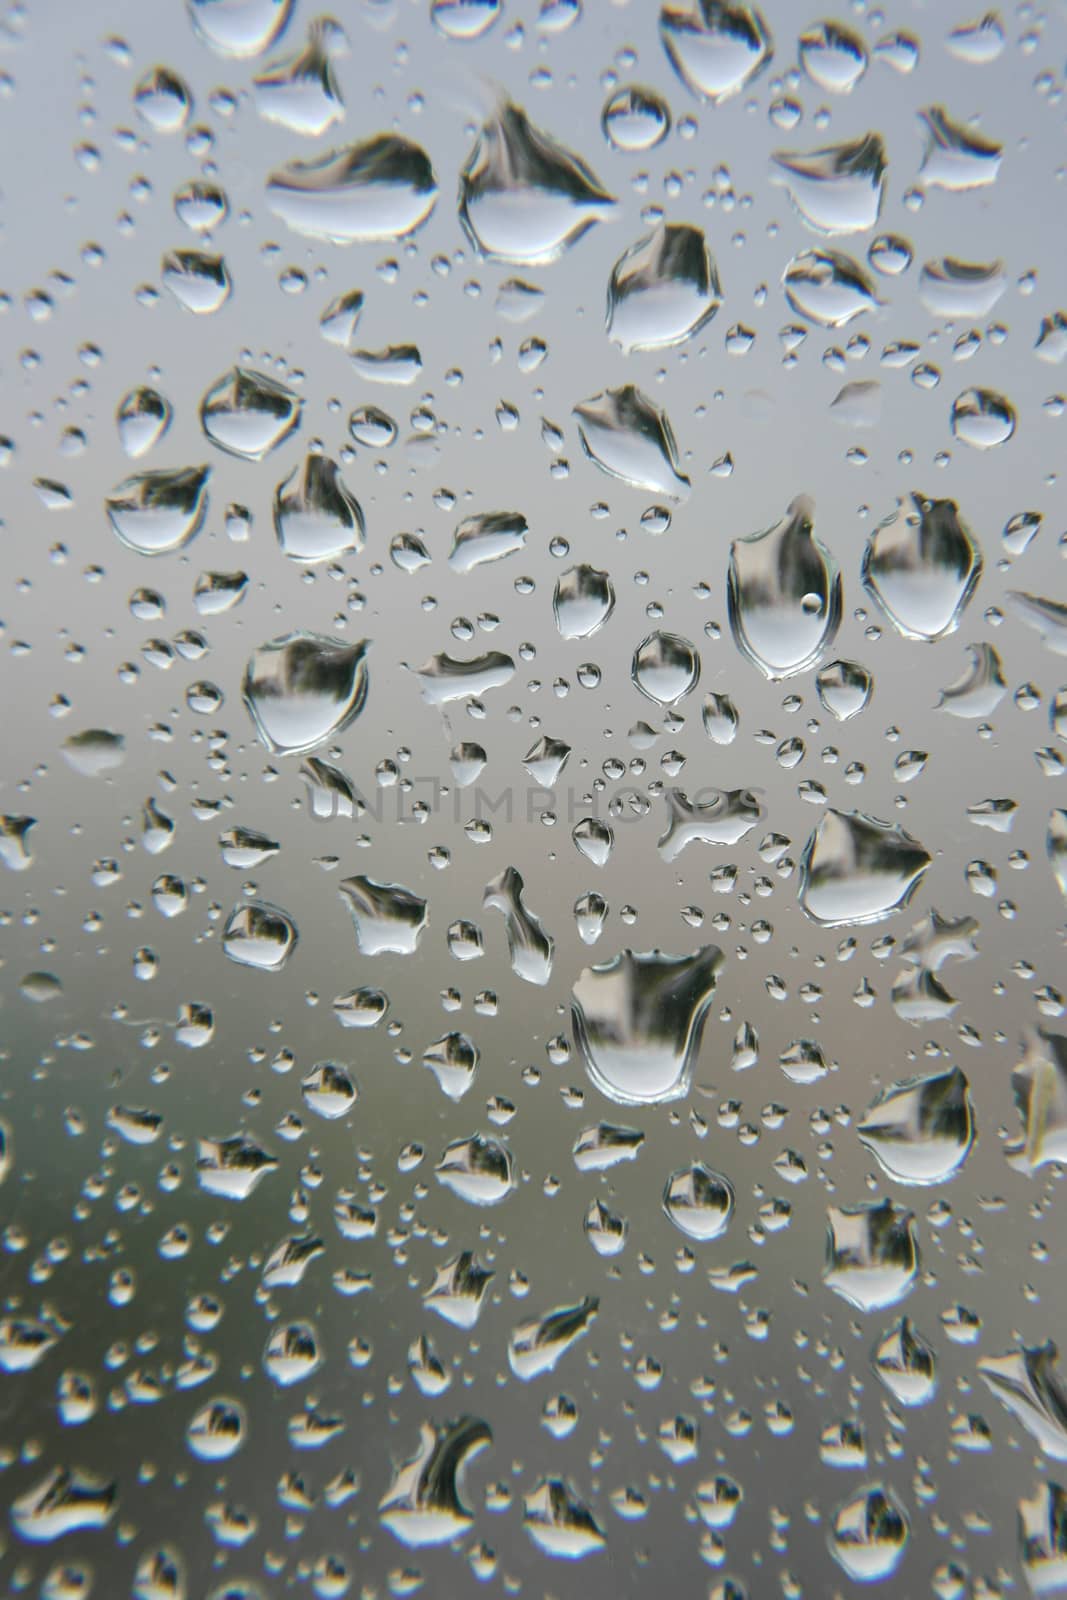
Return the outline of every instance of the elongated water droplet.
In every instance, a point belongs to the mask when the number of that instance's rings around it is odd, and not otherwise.
[[[739,726],[739,714],[729,695],[712,692],[706,697],[702,711],[702,721],[705,732],[714,743],[723,746],[733,743]]]
[[[603,965],[585,969],[574,984],[571,1001],[574,1036],[594,1085],[606,1096],[619,1104],[653,1104],[682,1097],[688,1093],[691,1071],[699,1046],[704,1020],[715,989],[723,953],[715,946],[704,947],[689,956],[673,956],[657,951],[637,954],[627,949]]]
[[[453,571],[464,574],[483,564],[498,560],[524,548],[528,524],[526,519],[520,512],[493,512],[479,514],[466,519],[457,526],[448,560]]]
[[[118,1485],[104,1477],[80,1468],[55,1467],[40,1481],[12,1502],[10,1514],[13,1526],[22,1539],[36,1543],[49,1543],[68,1533],[103,1528],[111,1521],[118,1507]]]
[[[268,49],[285,27],[291,14],[293,0],[185,0],[195,31],[206,44],[220,55],[241,58],[257,55]]]
[[[365,142],[349,146],[306,162],[295,161],[271,174],[267,186],[267,206],[297,234],[340,244],[394,240],[411,233],[424,223],[434,208],[438,191],[436,178],[428,156],[420,146],[398,135],[380,134]]]
[[[1046,1455],[1056,1460],[1067,1460],[1067,1390],[1057,1370],[1058,1348],[1051,1339],[1042,1345],[1032,1346],[1022,1345],[1002,1356],[980,1359],[977,1371],[992,1393],[1022,1425]]]
[[[877,1342],[871,1354],[872,1367],[897,1404],[907,1407],[921,1407],[934,1397],[937,1385],[937,1370],[934,1350],[916,1329],[909,1318],[903,1316]]]
[[[246,1135],[236,1134],[224,1139],[198,1138],[197,1176],[200,1187],[209,1194],[239,1202],[248,1198],[264,1178],[279,1167],[277,1158]]]
[[[232,911],[223,933],[222,946],[225,955],[236,964],[270,972],[281,970],[299,943],[296,925],[288,913],[276,906],[260,901],[242,903]]]
[[[524,1382],[554,1370],[563,1355],[587,1333],[598,1312],[599,1300],[594,1296],[587,1296],[578,1304],[559,1308],[514,1329],[508,1344],[508,1361],[512,1371]]]
[[[668,828],[656,844],[661,858],[672,862],[690,844],[695,842],[724,846],[736,844],[746,837],[766,813],[757,795],[748,789],[701,791],[714,797],[694,802],[680,789],[668,789],[664,796],[668,811]]]
[[[620,1163],[634,1161],[645,1143],[645,1134],[639,1130],[601,1122],[582,1131],[574,1145],[573,1156],[576,1168],[582,1172],[609,1170]]]
[[[920,275],[919,297],[924,307],[933,314],[952,319],[979,319],[988,316],[1007,288],[1007,280],[1002,261],[985,264],[964,262],[950,256],[925,262]]]
[[[251,655],[245,669],[241,695],[259,736],[268,749],[279,754],[304,754],[344,729],[363,710],[368,684],[366,661],[367,641],[348,643],[308,632],[294,632],[265,643]]]
[[[587,638],[597,632],[610,617],[614,609],[616,597],[609,573],[585,564],[566,569],[557,580],[553,600],[553,609],[558,631],[564,639]]]
[[[967,646],[971,665],[961,678],[940,692],[937,707],[962,718],[988,718],[1008,692],[1000,657],[995,648],[987,643]]]
[[[420,682],[423,699],[431,705],[441,705],[483,694],[490,689],[504,685],[513,677],[515,669],[514,659],[502,652],[491,651],[467,661],[461,661],[443,652],[431,658],[422,666],[414,670]]]
[[[433,1282],[423,1297],[424,1303],[453,1325],[465,1330],[473,1328],[478,1320],[489,1285],[495,1273],[481,1265],[470,1251],[464,1251],[447,1262],[436,1271]]]
[[[1012,1073],[1012,1091],[1021,1126],[1020,1137],[1004,1148],[1010,1165],[1031,1177],[1043,1164],[1067,1160],[1067,1037],[1041,1029],[1029,1029],[1024,1032],[1022,1056]]]
[[[828,664],[817,673],[815,682],[820,703],[838,721],[846,721],[862,712],[869,702],[873,687],[873,680],[866,668],[855,662],[840,660]]]
[[[525,265],[552,262],[602,218],[612,215],[616,204],[587,165],[576,155],[531,122],[522,108],[505,98],[486,121],[460,175],[460,218],[474,245],[488,259]]]
[[[422,1058],[423,1066],[432,1071],[443,1093],[454,1102],[460,1100],[473,1084],[479,1061],[479,1050],[472,1040],[463,1033],[450,1032],[426,1048]]]
[[[524,902],[524,880],[516,869],[509,866],[486,886],[483,896],[483,905],[501,912],[505,919],[505,928],[512,971],[527,982],[539,986],[545,986],[550,979],[555,945],[552,936],[547,933],[538,917],[527,908]]]
[[[0,861],[9,871],[20,872],[27,870],[36,859],[29,843],[29,836],[36,823],[36,819],[26,815],[6,815],[0,815]]]
[[[447,1147],[435,1169],[435,1174],[439,1182],[468,1203],[480,1206],[496,1205],[506,1198],[515,1186],[513,1158],[507,1148],[496,1140],[480,1134],[475,1134],[469,1138],[453,1142]]]

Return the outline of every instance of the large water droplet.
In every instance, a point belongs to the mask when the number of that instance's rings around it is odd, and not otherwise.
[[[240,58],[257,55],[268,49],[285,27],[291,14],[293,0],[187,0],[187,7],[196,32],[207,45],[221,55]]]
[[[222,947],[226,956],[236,964],[264,971],[278,971],[284,966],[296,947],[298,940],[298,931],[291,917],[279,907],[259,901],[241,903],[231,913],[222,936]]]
[[[1035,1440],[1045,1454],[1056,1460],[1067,1460],[1067,1389],[1057,1372],[1058,1348],[1052,1340],[1041,1345],[1030,1347],[1022,1345],[1000,1357],[989,1357],[978,1361],[978,1372],[990,1390]]]
[[[163,284],[185,310],[200,316],[212,315],[220,309],[232,293],[232,283],[225,261],[221,255],[195,250],[180,249],[168,252],[163,258],[161,265],[161,279]]]
[[[459,1032],[450,1032],[427,1047],[422,1056],[422,1065],[432,1071],[443,1093],[451,1100],[459,1101],[473,1084],[479,1060],[479,1049],[468,1036]]]
[[[490,689],[506,684],[514,676],[515,666],[513,658],[501,651],[490,651],[468,661],[461,661],[443,652],[431,658],[415,671],[420,682],[423,699],[430,705],[443,705],[451,702],[481,695]]]
[[[662,494],[673,500],[685,499],[690,491],[690,480],[679,471],[676,445],[670,423],[665,413],[632,384],[615,389],[608,389],[576,405],[573,410],[578,420],[579,435],[586,455],[607,474],[635,487]]]
[[[860,36],[839,22],[823,21],[813,25],[802,32],[797,40],[801,66],[809,78],[820,87],[834,93],[846,94],[851,92],[867,69],[867,53]]]
[[[615,592],[609,573],[583,563],[568,569],[556,580],[553,602],[553,609],[557,627],[561,636],[566,639],[586,638],[595,633],[610,617],[615,605]]]
[[[321,18],[309,24],[306,46],[297,53],[271,65],[254,79],[256,103],[260,115],[294,132],[316,138],[344,117],[344,103],[336,80],[331,57],[338,52],[343,37],[338,23]]]
[[[547,933],[538,917],[527,908],[524,902],[524,880],[516,869],[509,866],[486,886],[483,896],[483,905],[501,912],[505,919],[505,928],[512,971],[527,982],[539,986],[545,986],[550,979],[555,945],[552,936]]]
[[[274,379],[247,369],[235,367],[218,379],[204,395],[200,408],[201,425],[206,436],[223,451],[247,460],[258,461],[283,442],[299,426],[302,403],[301,399]]]
[[[606,1538],[591,1511],[580,1499],[571,1485],[558,1478],[544,1478],[523,1500],[523,1525],[532,1540],[544,1553],[560,1559],[577,1560],[606,1548]]]
[[[943,1183],[957,1175],[974,1143],[973,1111],[966,1076],[956,1067],[934,1075],[909,1078],[889,1085],[879,1095],[857,1126],[858,1136],[890,1177],[907,1184],[927,1185]]]
[[[12,1524],[21,1538],[33,1543],[49,1543],[69,1533],[103,1528],[110,1522],[118,1507],[118,1489],[116,1483],[91,1472],[78,1468],[55,1467],[38,1483],[13,1500],[10,1510]]]
[[[799,215],[814,231],[829,235],[845,235],[865,231],[877,222],[883,199],[887,166],[883,142],[879,134],[871,132],[861,138],[844,144],[822,148],[809,153],[777,152],[773,158],[775,179],[784,185]]]
[[[308,564],[329,560],[363,548],[365,530],[362,509],[341,478],[338,463],[323,455],[312,453],[277,488],[274,501],[274,523],[279,546],[293,560]]]
[[[470,1530],[474,1517],[463,1501],[461,1493],[464,1473],[469,1462],[492,1443],[492,1431],[483,1420],[466,1415],[458,1420],[441,1424],[425,1422],[419,1426],[420,1442],[415,1455],[396,1472],[378,1507],[381,1523],[404,1544],[414,1549],[452,1542]]]
[[[937,1370],[934,1350],[913,1325],[908,1317],[903,1317],[882,1335],[874,1347],[871,1357],[873,1369],[898,1405],[920,1408],[932,1399],[937,1387]]]
[[[481,1265],[470,1251],[463,1251],[437,1269],[432,1284],[423,1297],[424,1303],[453,1325],[468,1331],[477,1323],[489,1285],[495,1273]]]
[[[627,949],[606,963],[583,970],[572,989],[572,1019],[575,1038],[595,1087],[619,1104],[653,1104],[682,1097],[688,1092],[691,1072],[699,1047],[704,1019],[714,993],[723,954],[716,946],[705,946],[689,956],[671,956],[658,951],[637,954]]]
[[[587,1333],[598,1312],[599,1300],[594,1296],[587,1296],[578,1304],[555,1309],[536,1319],[515,1328],[508,1342],[508,1361],[512,1371],[524,1382],[553,1370],[565,1353]]]
[[[489,259],[525,265],[552,262],[599,220],[612,214],[616,204],[587,165],[577,156],[531,122],[522,107],[503,99],[484,125],[460,175],[460,218],[477,249]]]
[[[246,665],[242,688],[243,699],[262,742],[275,754],[304,754],[344,729],[362,710],[369,684],[366,663],[367,641],[349,643],[303,631],[287,634],[266,643],[254,652]]]
[[[728,606],[732,633],[740,651],[770,679],[788,678],[810,667],[835,635],[840,621],[841,579],[831,554],[815,535],[811,500],[802,495],[792,502],[785,516],[770,529],[732,542],[728,579]]]
[[[528,524],[526,518],[519,512],[493,512],[479,514],[463,520],[455,530],[452,549],[448,557],[449,565],[453,571],[464,574],[483,564],[498,560],[524,548]]]
[[[828,664],[816,674],[816,687],[820,703],[838,721],[847,721],[864,710],[869,702],[873,687],[873,678],[866,668],[855,662],[840,660]]]
[[[672,705],[692,691],[699,680],[701,667],[699,654],[690,642],[678,635],[657,631],[644,640],[634,653],[631,668],[631,678],[636,687],[649,699],[661,705]]]
[[[192,108],[192,97],[187,85],[179,76],[166,67],[158,66],[149,70],[140,80],[134,92],[134,107],[140,117],[154,132],[167,134],[179,131],[185,124]]]
[[[919,1253],[913,1214],[887,1200],[850,1208],[828,1207],[828,1226],[824,1283],[849,1303],[865,1313],[895,1305],[911,1290],[919,1270]]]
[[[920,116],[927,133],[927,142],[920,173],[921,182],[927,187],[937,187],[956,192],[964,191],[992,184],[997,176],[1002,155],[1002,147],[951,120],[943,107],[934,106],[920,112]]]
[[[947,319],[981,319],[988,315],[999,300],[1007,287],[1007,278],[1001,261],[988,264],[966,263],[950,256],[925,262],[921,272],[919,283],[919,297],[924,307],[932,313]]]
[[[867,544],[862,569],[863,583],[905,638],[934,640],[955,629],[983,571],[981,552],[952,500],[932,500],[914,492],[910,511],[903,500],[879,526]]]
[[[199,1185],[206,1193],[240,1202],[248,1198],[264,1178],[278,1168],[278,1159],[247,1135],[237,1134],[222,1139],[198,1138],[197,1176]]]
[[[975,449],[986,450],[1006,442],[1014,434],[1016,423],[1015,412],[1010,402],[1002,395],[986,389],[970,389],[960,394],[952,404],[951,427],[954,437]]]
[[[668,105],[654,90],[636,85],[628,85],[614,91],[605,104],[601,116],[601,126],[605,136],[615,149],[627,153],[639,153],[652,149],[665,139],[670,130],[671,118]]]
[[[747,836],[765,814],[765,810],[757,795],[748,789],[701,791],[706,794],[710,792],[713,798],[693,801],[680,789],[669,789],[664,796],[668,810],[668,828],[657,844],[661,859],[672,862],[690,843],[697,842],[723,846],[734,845]]]
[[[909,1527],[905,1511],[891,1490],[878,1485],[860,1490],[843,1503],[835,1513],[828,1535],[828,1546],[832,1556],[849,1577],[858,1582],[880,1582],[892,1576],[902,1560],[909,1537]]]
[[[682,10],[670,5],[662,7],[659,23],[661,41],[679,79],[696,95],[717,104],[740,92],[771,61],[774,43],[763,17],[755,7],[726,0],[697,0],[695,10]]]
[[[966,647],[972,664],[957,681],[940,692],[937,707],[962,718],[988,718],[1008,692],[1000,657],[995,648],[986,642]]]
[[[1010,1165],[1032,1177],[1043,1164],[1067,1161],[1067,1036],[1039,1029],[1027,1029],[1023,1037],[1023,1053],[1012,1074],[1012,1091],[1021,1124],[1020,1137],[1004,1148]]]
[[[834,328],[844,326],[862,313],[872,311],[879,305],[873,282],[865,270],[852,258],[837,251],[809,250],[795,255],[786,268],[782,280],[787,300],[794,311],[820,326]]]
[[[200,531],[206,516],[208,503],[207,488],[211,468],[205,467],[148,471],[125,480],[105,499],[106,510],[114,532],[128,548],[142,555],[161,555],[180,549]]]
[[[417,229],[429,216],[437,199],[437,181],[428,156],[421,147],[398,135],[380,134],[363,143],[349,146],[307,162],[295,161],[273,173],[267,183],[268,208],[298,234],[341,244],[399,239]]]
[[[671,1175],[666,1184],[663,1197],[663,1208],[672,1223],[688,1237],[703,1243],[719,1237],[728,1227],[734,1208],[734,1191],[728,1179],[708,1168],[704,1163],[694,1162],[691,1166],[683,1168]]]
[[[120,443],[128,456],[138,458],[148,453],[167,431],[172,419],[172,409],[165,397],[152,388],[140,387],[129,392],[120,403],[116,417]]]
[[[857,812],[842,812],[829,808],[809,837],[801,859],[800,905],[812,920],[828,927],[860,925],[880,920],[905,907],[933,859],[925,847],[900,827]]]
[[[700,331],[713,318],[723,298],[718,273],[702,230],[687,224],[665,224],[629,248],[614,265],[609,283],[607,324],[610,337],[626,351],[660,349],[680,344]]]
[[[377,882],[363,874],[342,881],[338,891],[348,907],[355,929],[357,945],[362,954],[374,956],[385,953],[408,955],[415,953],[420,937],[429,921],[427,902],[412,891],[398,884]]]

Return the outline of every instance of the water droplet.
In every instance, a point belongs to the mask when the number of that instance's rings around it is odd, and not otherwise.
[[[431,658],[415,671],[420,683],[423,700],[432,705],[440,705],[481,695],[490,689],[504,685],[513,677],[515,669],[514,659],[502,652],[490,651],[468,661],[461,661],[443,652]]]
[[[661,9],[659,21],[660,36],[668,57],[679,79],[695,95],[716,104],[740,92],[767,66],[773,55],[773,39],[761,14],[755,7],[726,0],[699,0],[695,11],[683,11],[667,4]]]
[[[844,144],[822,148],[806,154],[780,151],[773,156],[772,174],[786,189],[794,206],[802,218],[814,231],[829,235],[845,235],[865,231],[877,222],[883,199],[887,166],[884,146],[880,135],[871,131],[862,138]]]
[[[869,702],[873,689],[873,678],[864,666],[852,661],[838,660],[827,665],[816,674],[816,687],[821,705],[838,721],[846,721],[862,712]]]
[[[871,1358],[874,1372],[898,1404],[905,1407],[921,1407],[932,1399],[937,1387],[936,1357],[931,1346],[916,1329],[909,1318],[903,1316],[875,1344]]]
[[[580,1303],[552,1310],[541,1317],[515,1328],[508,1342],[508,1362],[513,1373],[523,1381],[529,1381],[553,1370],[566,1352],[587,1333],[598,1313],[599,1298],[587,1295]]]
[[[1005,1147],[1005,1154],[1012,1167],[1032,1177],[1043,1164],[1067,1160],[1067,1037],[1041,1029],[1027,1029],[1023,1036],[1023,1053],[1012,1074],[1012,1092],[1021,1125],[1020,1137]]]
[[[527,908],[524,902],[524,880],[515,868],[509,866],[486,886],[483,896],[483,905],[501,912],[505,919],[505,928],[512,971],[527,982],[539,986],[545,986],[550,979],[555,945],[552,936],[547,933],[538,917]]]
[[[807,841],[801,860],[800,904],[811,920],[828,927],[862,925],[880,920],[905,907],[933,859],[927,850],[897,824],[890,824],[858,812],[843,812],[828,808]]]
[[[1049,1340],[1041,1346],[1021,1346],[1001,1356],[984,1358],[978,1361],[978,1373],[994,1395],[1022,1425],[1046,1455],[1056,1460],[1067,1460],[1067,1390],[1057,1372],[1058,1350],[1054,1342]]]
[[[167,400],[155,390],[144,386],[128,392],[120,404],[116,417],[120,443],[128,456],[138,458],[148,453],[167,431],[172,419],[172,410]]]
[[[290,559],[306,564],[330,560],[363,548],[365,530],[362,509],[341,478],[338,464],[324,455],[307,454],[302,467],[297,467],[276,489],[274,503],[274,523],[279,546]]]
[[[254,652],[246,665],[242,688],[243,699],[261,740],[273,753],[304,754],[345,728],[362,710],[367,693],[366,640],[350,644],[308,632],[294,632],[269,641]]]
[[[960,679],[940,692],[937,707],[956,716],[966,718],[985,718],[991,715],[1008,691],[1000,657],[995,648],[987,643],[967,646],[972,663]]]
[[[1005,46],[1005,33],[1000,17],[995,13],[989,13],[980,19],[953,29],[947,36],[946,45],[950,53],[958,59],[973,65],[988,64],[998,59]]]
[[[363,143],[351,145],[306,162],[294,161],[273,173],[267,183],[269,209],[297,234],[340,244],[394,240],[411,233],[427,220],[435,205],[438,189],[431,162],[421,147],[397,135],[380,134]]]
[[[124,736],[107,729],[86,729],[67,738],[62,745],[63,754],[69,766],[82,776],[101,776],[120,767],[125,759],[126,745]]]
[[[616,597],[609,573],[584,563],[567,569],[558,578],[554,589],[553,608],[557,629],[564,639],[587,638],[597,632],[610,617],[614,609]]]
[[[523,1526],[533,1541],[544,1553],[560,1559],[578,1560],[606,1548],[606,1538],[590,1510],[579,1498],[572,1486],[559,1478],[543,1478],[523,1500]]]
[[[828,21],[816,23],[801,33],[797,42],[801,66],[811,80],[820,87],[834,93],[848,94],[862,78],[867,66],[867,52],[860,37],[842,24]]]
[[[663,1207],[671,1222],[686,1236],[704,1243],[716,1239],[728,1228],[734,1209],[734,1194],[732,1186],[726,1178],[712,1171],[704,1163],[696,1162],[673,1173],[666,1183],[663,1198]]]
[[[470,41],[482,37],[495,22],[501,13],[501,0],[432,0],[430,11],[431,20],[440,33],[449,39]]]
[[[469,1037],[459,1032],[450,1032],[426,1048],[422,1058],[423,1066],[432,1071],[441,1089],[448,1098],[454,1101],[460,1100],[472,1086],[479,1062],[479,1050]]]
[[[925,262],[920,275],[919,298],[924,307],[933,314],[949,319],[979,319],[988,316],[1007,288],[1007,280],[1002,261],[985,264],[964,262],[952,257],[943,257]]]
[[[633,1162],[645,1143],[645,1134],[639,1130],[601,1122],[582,1131],[573,1147],[573,1156],[576,1168],[581,1172],[597,1172],[609,1170],[623,1162]]]
[[[1002,147],[951,120],[943,107],[933,106],[919,113],[926,130],[927,142],[919,177],[925,187],[939,187],[955,193],[993,184],[997,176],[1002,155]]]
[[[1005,397],[989,390],[972,388],[960,394],[952,404],[951,427],[954,437],[975,449],[986,450],[1006,442],[1015,433],[1016,419],[1014,409]]]
[[[498,1141],[480,1134],[476,1134],[467,1139],[455,1141],[447,1147],[435,1169],[435,1174],[439,1182],[468,1203],[480,1206],[497,1205],[515,1188],[514,1166],[510,1152]]]
[[[722,746],[732,744],[736,736],[739,724],[739,714],[729,695],[712,692],[706,697],[702,711],[702,723],[706,734],[715,743]]]
[[[112,528],[126,547],[142,555],[161,555],[180,549],[200,531],[207,513],[208,502],[207,489],[210,467],[147,471],[125,480],[106,498],[105,505]]]
[[[29,836],[36,823],[36,818],[24,815],[0,815],[0,860],[7,869],[16,872],[26,871],[36,858],[29,844]]]
[[[898,277],[910,267],[913,257],[912,247],[907,240],[897,235],[883,234],[874,239],[868,249],[867,258],[871,266],[882,275],[889,277]]]
[[[235,367],[218,379],[204,395],[200,408],[201,425],[208,439],[226,453],[251,461],[260,460],[290,436],[300,424],[302,401],[276,380],[247,369]]]
[[[528,525],[526,518],[519,512],[489,512],[470,517],[458,524],[453,537],[453,545],[448,560],[453,571],[464,574],[483,564],[498,560],[524,548]]]
[[[162,66],[156,66],[144,74],[134,92],[134,107],[140,117],[154,132],[166,134],[179,131],[186,123],[192,107],[192,97],[187,85],[177,74]]]
[[[483,1267],[470,1251],[464,1251],[437,1269],[430,1289],[423,1295],[424,1303],[453,1325],[468,1331],[477,1323],[489,1284],[494,1276],[493,1271]]]
[[[314,1328],[308,1322],[291,1322],[277,1326],[271,1331],[263,1356],[264,1369],[273,1382],[284,1389],[306,1380],[322,1363],[323,1357]]]
[[[888,1176],[902,1183],[926,1185],[944,1183],[958,1174],[974,1143],[973,1111],[967,1078],[957,1067],[929,1076],[908,1078],[892,1084],[882,1091],[857,1126],[858,1138],[872,1152]]]
[[[666,102],[653,90],[638,85],[629,85],[616,90],[605,103],[601,116],[601,127],[606,138],[615,149],[627,153],[641,153],[654,148],[666,138],[671,126],[670,110]]]
[[[668,828],[656,845],[663,861],[674,861],[689,843],[697,842],[723,846],[734,845],[747,836],[765,814],[765,809],[756,794],[747,789],[726,791],[705,789],[701,793],[713,795],[712,799],[692,801],[680,789],[668,789],[664,796],[668,810]]]
[[[502,100],[484,125],[460,175],[460,217],[475,246],[488,259],[525,265],[552,262],[586,233],[593,224],[613,214],[616,203],[581,159],[529,121],[525,112],[511,101]]]
[[[693,337],[713,318],[723,298],[718,273],[702,230],[686,224],[665,224],[629,248],[614,265],[609,285],[607,326],[610,337],[626,352],[667,348]]]
[[[210,315],[218,311],[227,300],[232,292],[232,282],[223,256],[202,251],[181,249],[168,252],[163,258],[161,265],[161,279],[163,284],[184,309],[195,315]]]
[[[905,638],[935,640],[956,629],[983,570],[980,550],[952,500],[932,500],[913,492],[910,511],[904,501],[898,501],[896,509],[882,522],[868,543],[863,562],[863,583]]]
[[[606,1096],[619,1104],[655,1104],[687,1095],[691,1071],[699,1046],[705,1016],[713,996],[723,955],[717,947],[707,946],[688,956],[671,956],[655,950],[638,955],[627,949],[603,965],[585,969],[572,988],[572,1017],[575,1040],[594,1084]]]
[[[843,1503],[835,1513],[828,1535],[828,1546],[833,1557],[850,1578],[859,1582],[879,1582],[893,1576],[903,1557],[909,1537],[909,1526],[905,1511],[891,1490],[878,1485],[860,1490]]]
[[[13,1526],[22,1539],[36,1543],[49,1543],[68,1533],[103,1528],[111,1521],[118,1507],[118,1490],[116,1484],[94,1473],[78,1468],[55,1467],[39,1482],[13,1501],[10,1513]]]
[[[298,944],[298,931],[291,917],[280,908],[265,902],[253,901],[235,907],[226,924],[222,939],[224,954],[236,964],[271,972],[281,970]]]
[[[339,893],[347,906],[354,923],[357,945],[361,953],[372,956],[390,952],[402,955],[415,954],[421,935],[429,921],[427,902],[412,891],[396,883],[380,883],[362,874],[345,880],[339,886]]]
[[[218,1399],[202,1407],[191,1420],[186,1431],[186,1438],[190,1450],[200,1460],[214,1462],[230,1459],[243,1445],[247,1432],[246,1412],[239,1402],[226,1399]]]
[[[424,1421],[419,1428],[419,1445],[415,1454],[395,1474],[378,1507],[380,1521],[401,1542],[412,1549],[451,1543],[472,1529],[473,1515],[464,1503],[461,1492],[464,1474],[469,1462],[492,1443],[492,1433],[487,1423],[469,1415],[441,1425]]]
[[[325,1061],[316,1064],[301,1082],[301,1093],[304,1101],[311,1111],[327,1120],[336,1120],[348,1114],[356,1102],[358,1096],[356,1087],[347,1068],[337,1062]]]
[[[732,542],[728,580],[729,617],[734,639],[743,655],[770,679],[788,678],[810,667],[835,635],[840,621],[841,579],[831,554],[814,533],[813,503],[804,495],[792,501],[786,515],[770,529]]]
[[[649,699],[661,705],[672,705],[692,691],[699,680],[701,668],[699,654],[690,642],[678,635],[657,631],[644,640],[634,653],[631,668],[631,678],[636,687]]]
[[[824,1283],[849,1303],[862,1312],[885,1309],[901,1300],[911,1289],[919,1271],[919,1254],[913,1214],[887,1200],[848,1208],[828,1207],[828,1230]]]
[[[299,134],[316,137],[344,118],[344,103],[336,80],[331,57],[337,53],[343,37],[339,25],[331,19],[320,19],[309,24],[306,46],[299,52],[271,65],[254,79],[256,106],[261,116]]]
[[[196,34],[219,55],[241,58],[257,55],[268,49],[285,27],[291,14],[293,0],[185,0]]]
[[[836,251],[808,250],[794,256],[787,267],[782,279],[788,303],[796,313],[823,327],[842,327],[862,313],[872,311],[879,305],[873,282],[863,268],[852,258]]]
[[[264,1178],[278,1167],[277,1159],[247,1135],[236,1134],[224,1139],[198,1138],[197,1177],[202,1190],[218,1197],[240,1201],[246,1200]]]

